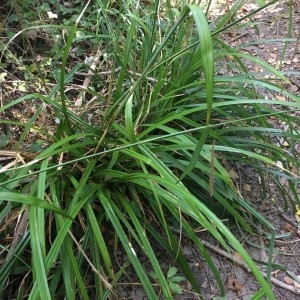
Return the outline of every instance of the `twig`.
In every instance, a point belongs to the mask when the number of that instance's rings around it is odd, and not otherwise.
[[[71,237],[75,243],[79,250],[82,254],[92,269],[99,277],[102,281],[106,288],[109,289],[114,295],[114,292],[112,288],[112,285],[104,278],[91,261],[87,255],[84,251],[79,243],[74,236],[70,230],[68,230],[68,232]]]
[[[297,227],[297,223],[289,217],[283,213],[279,208],[278,210],[278,214],[286,221],[290,224],[295,227]]]
[[[89,78],[95,75],[95,74],[103,76],[111,75],[111,74],[120,72],[121,71],[121,67],[119,67],[114,70],[105,71],[96,73],[90,69],[88,72],[89,73],[80,72],[76,72],[74,73],[75,75],[89,77]],[[143,74],[129,70],[127,70],[128,73],[135,76],[140,76]],[[158,82],[158,80],[156,78],[147,76],[146,79],[151,82]]]
[[[0,150],[0,155],[5,157],[0,157],[0,160],[13,159],[13,158],[15,159],[11,162],[7,164],[0,169],[0,173],[6,172],[8,170],[12,167],[18,165],[16,164],[20,162],[24,165],[26,164],[24,160],[25,156],[23,158],[23,154],[15,151],[4,150]]]
[[[237,258],[225,251],[203,240],[199,239],[202,244],[207,248],[229,259],[243,268],[250,273],[251,271],[247,264],[242,260]],[[300,295],[300,288],[295,287],[287,284],[271,276],[270,281],[275,285],[281,288],[283,288],[298,295]],[[269,277],[268,276],[265,272],[261,271],[260,270],[261,275],[265,278]],[[177,230],[172,229],[176,232]]]
[[[249,34],[250,33],[247,32],[243,33],[235,37],[231,40],[230,39],[230,43],[232,43],[236,41]]]
[[[141,73],[133,72],[134,71],[127,70],[128,73],[132,75],[139,76],[143,75]],[[151,82],[158,82],[158,80],[156,78],[150,77],[147,76],[146,79]]]
[[[101,75],[103,76],[107,75],[111,75],[111,74],[120,72],[121,68],[122,67],[120,67],[116,68],[113,72],[113,70],[98,72],[97,75]],[[79,76],[83,76],[85,77],[89,76],[93,76],[96,74],[93,72],[88,73],[80,72],[75,72],[74,74]]]
[[[85,91],[90,84],[91,80],[91,76],[93,75],[97,65],[99,62],[101,54],[101,45],[98,46],[97,52],[93,61],[91,64],[90,69],[89,69],[82,86],[83,88],[83,89],[80,93],[76,101],[75,102],[75,106],[81,106],[84,98],[85,96]]]
[[[206,247],[212,250],[229,259],[236,263],[245,269],[246,271],[251,272],[249,268],[244,261],[241,260],[236,258],[225,251],[218,248],[212,245],[205,241],[201,240],[201,243]],[[270,280],[273,284],[277,286],[285,289],[298,295],[300,295],[300,288],[295,287],[287,284],[279,280],[278,280],[272,276],[271,275]],[[266,273],[262,271],[260,271],[260,272],[264,278],[267,278],[268,277]]]
[[[300,288],[295,287],[291,285],[289,285],[277,279],[272,276],[271,275],[270,280],[273,284],[277,286],[285,289],[298,295],[300,295]],[[261,271],[261,273],[266,279],[267,275],[267,274]]]
[[[229,259],[234,262],[243,267],[246,271],[251,272],[250,268],[247,265],[244,261],[233,256],[227,252],[203,240],[200,240],[200,241],[205,247],[210,249],[219,254]]]

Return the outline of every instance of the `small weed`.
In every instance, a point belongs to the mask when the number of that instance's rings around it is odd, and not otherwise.
[[[179,284],[179,283],[184,281],[186,280],[184,277],[176,275],[178,270],[177,269],[176,267],[172,267],[168,270],[166,280],[169,285],[170,289],[173,293],[178,294],[178,295],[183,293],[183,290]],[[155,272],[151,272],[150,275],[153,279],[157,280],[157,278],[155,274]]]

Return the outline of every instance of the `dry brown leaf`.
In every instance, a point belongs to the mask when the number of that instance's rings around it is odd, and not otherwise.
[[[300,210],[298,205],[296,205],[295,209],[296,207],[295,218],[297,223],[300,223]]]
[[[295,233],[294,232],[295,230],[294,225],[293,227],[290,223],[286,223],[282,226],[282,230],[285,232]]]
[[[228,277],[227,282],[225,285],[225,288],[229,289],[227,290],[232,290],[236,292],[238,296],[240,296],[244,288],[242,284],[236,279],[231,277]]]
[[[198,269],[202,269],[204,267],[204,263],[200,261],[199,261],[195,263],[195,267],[200,268]]]
[[[268,201],[263,201],[260,205],[260,207],[259,208],[261,212],[270,210],[272,207],[272,203]]]
[[[284,276],[284,281],[286,284],[293,285],[294,284],[294,280],[291,278],[286,276],[285,278]]]
[[[298,91],[298,87],[296,85],[292,85],[290,89],[291,92],[294,92]]]
[[[241,256],[238,252],[235,252],[233,256],[237,259],[242,260],[243,260]]]

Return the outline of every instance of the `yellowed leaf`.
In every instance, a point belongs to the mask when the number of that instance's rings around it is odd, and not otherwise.
[[[298,204],[295,206],[296,210],[295,214],[299,216],[300,216],[300,209]]]
[[[283,146],[288,147],[289,147],[289,143],[286,141],[284,141]]]

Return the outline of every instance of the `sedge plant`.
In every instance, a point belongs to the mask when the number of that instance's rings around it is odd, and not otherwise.
[[[20,285],[12,297],[20,299],[57,299],[63,297],[70,299],[116,299],[120,281],[128,269],[134,272],[148,299],[173,299],[174,290],[182,292],[174,274],[180,269],[180,283],[184,275],[201,298],[201,288],[182,251],[182,239],[178,238],[179,234],[190,240],[211,269],[218,284],[220,296],[224,298],[225,292],[221,276],[194,229],[201,226],[229,253],[237,252],[248,266],[261,288],[255,295],[275,299],[269,280],[263,277],[258,267],[229,227],[235,225],[252,235],[256,230],[255,223],[261,224],[266,232],[274,236],[274,227],[241,196],[231,178],[225,162],[247,164],[263,174],[271,174],[279,185],[282,177],[286,178],[294,197],[286,196],[286,205],[294,205],[297,200],[296,186],[299,180],[294,170],[299,167],[299,154],[292,148],[299,142],[298,117],[290,115],[290,111],[300,109],[300,98],[283,90],[278,82],[287,80],[283,74],[263,61],[226,44],[219,35],[241,21],[233,17],[247,0],[236,1],[231,13],[208,22],[209,5],[165,2],[113,1],[98,0],[83,7],[73,25],[36,25],[31,27],[57,31],[58,27],[69,33],[55,47],[48,72],[43,79],[48,89],[33,91],[4,103],[0,110],[3,115],[15,107],[37,105],[37,110],[26,122],[1,119],[2,124],[20,126],[23,130],[15,150],[23,158],[25,153],[22,146],[34,132],[47,141],[45,145],[11,166],[2,165],[0,189],[0,223],[4,222],[6,216],[17,211],[27,225],[13,246],[8,243],[1,246],[5,258],[0,267],[0,288],[6,296],[16,281]],[[83,63],[71,64],[72,57],[88,44],[99,57],[99,69],[92,70],[90,85],[81,87],[72,83],[78,73],[88,72],[88,66]],[[156,245],[160,246],[174,264],[169,270],[162,269]],[[248,59],[265,70],[260,75],[251,73],[244,64]],[[54,122],[36,126],[46,107]],[[278,130],[270,121],[271,117],[288,124],[289,131]],[[287,151],[273,142],[282,137],[291,143],[291,151]],[[119,248],[128,258],[123,264],[116,264],[114,254]],[[83,103],[78,107],[71,100],[84,91]],[[218,75],[218,69],[227,67],[228,75]],[[266,90],[272,97],[265,99],[258,90]],[[289,102],[277,101],[275,94],[283,95]],[[231,221],[225,224],[221,219],[225,216]],[[11,50],[6,44],[2,55]],[[270,274],[272,262],[271,257],[267,268]],[[259,7],[257,11],[263,10],[271,2]]]

